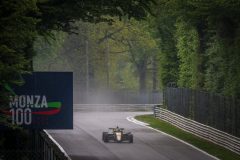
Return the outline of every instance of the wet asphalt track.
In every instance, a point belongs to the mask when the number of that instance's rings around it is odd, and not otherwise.
[[[131,107],[124,110],[120,110],[113,108],[109,107],[110,109],[99,110],[89,109],[91,110],[83,109],[78,109],[74,111],[74,130],[50,130],[48,131],[52,136],[64,149],[70,157],[74,160],[212,160],[214,159],[193,148],[187,145],[167,136],[155,131],[128,121],[125,117],[132,116],[143,114],[151,113],[149,112],[133,112],[134,109],[130,109]],[[134,140],[133,144],[125,143],[104,143],[102,140],[102,132],[107,130],[110,127],[114,127],[117,125],[130,131],[134,134]]]

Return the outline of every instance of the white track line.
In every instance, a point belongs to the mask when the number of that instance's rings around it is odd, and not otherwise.
[[[54,142],[53,143],[57,144],[56,145],[60,150],[67,158],[68,160],[72,160],[71,159],[66,152],[58,142],[45,130],[42,130],[48,135],[49,139],[50,139]]]
[[[208,153],[194,146],[193,145],[186,142],[180,139],[166,133],[156,129],[149,126],[149,124],[136,120],[134,117],[130,116],[126,118],[127,120],[134,123],[145,127],[158,132],[164,135],[168,136],[181,142],[197,150],[210,157],[216,160],[220,160],[220,159],[212,155],[211,155]]]
[[[136,124],[143,125],[141,126],[145,126],[149,125],[149,124],[139,121],[134,118],[130,116],[126,118],[128,119],[127,120]]]

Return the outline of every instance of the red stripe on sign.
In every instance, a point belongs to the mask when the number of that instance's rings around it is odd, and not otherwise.
[[[9,111],[1,110],[0,112],[2,112],[2,113],[7,115],[11,115],[11,112]]]
[[[60,112],[60,109],[55,109],[48,111],[44,111],[32,112],[33,114],[42,115],[52,115],[56,114]]]
[[[60,109],[52,109],[54,110],[46,111],[42,111],[32,112],[32,114],[41,115],[52,115],[56,114],[60,112]],[[8,115],[12,115],[13,114],[9,111],[3,110],[0,111],[1,112],[4,114]]]

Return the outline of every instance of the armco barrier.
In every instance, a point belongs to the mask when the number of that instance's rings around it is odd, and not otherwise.
[[[55,141],[47,132],[47,131],[44,130],[40,132],[39,140],[39,144],[37,145],[41,146],[43,151],[41,156],[42,158],[42,160],[71,160],[70,158],[65,152]]]
[[[158,105],[154,106],[154,116],[157,118],[161,119],[170,123],[173,125],[178,127],[186,131],[194,134],[222,146],[238,154],[240,154],[240,138],[233,136],[229,134],[216,129],[212,127],[207,126],[192,120],[179,115],[169,111],[163,108],[160,105],[156,106]]]

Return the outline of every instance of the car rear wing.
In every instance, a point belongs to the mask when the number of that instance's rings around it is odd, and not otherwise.
[[[108,128],[111,130],[116,130],[116,129],[120,130],[124,130],[124,128]]]

